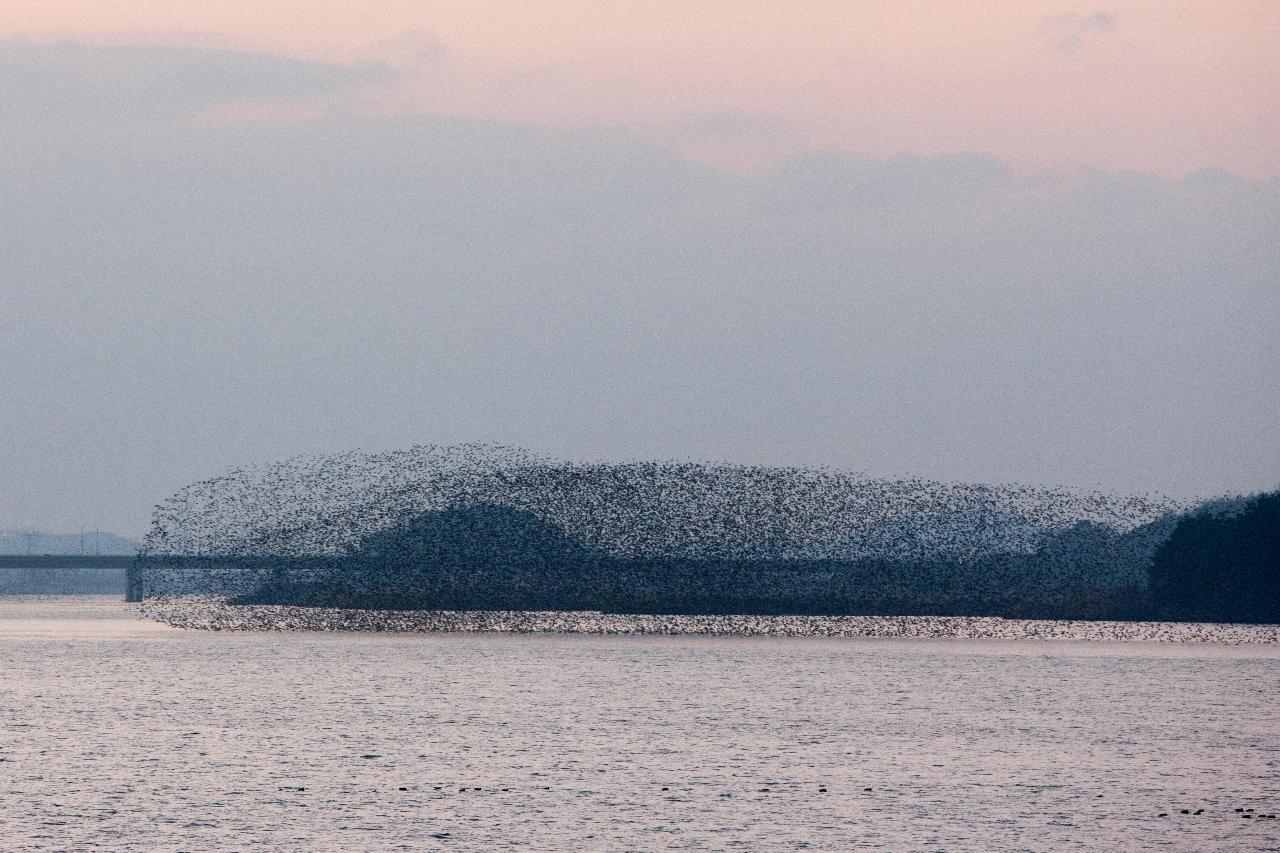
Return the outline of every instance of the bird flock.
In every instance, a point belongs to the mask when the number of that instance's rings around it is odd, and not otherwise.
[[[691,462],[578,463],[548,458],[517,448],[486,443],[301,457],[235,471],[185,487],[157,506],[136,567],[147,601],[187,599],[414,609],[615,610],[846,614],[877,612],[1007,615],[1015,596],[1038,595],[1032,611],[1080,606],[1141,585],[1152,548],[1185,505],[1159,495],[1122,496],[1054,487],[949,483],[913,478],[881,478],[844,470]],[[388,589],[410,596],[399,605]]]

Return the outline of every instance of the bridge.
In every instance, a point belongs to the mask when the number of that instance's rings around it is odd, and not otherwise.
[[[126,594],[126,579],[136,559],[133,555],[0,555],[0,594]]]

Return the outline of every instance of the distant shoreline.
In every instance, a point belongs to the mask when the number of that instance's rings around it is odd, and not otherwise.
[[[1005,619],[998,617],[917,616],[676,615],[624,614],[583,611],[400,611],[302,607],[285,605],[228,605],[215,600],[187,598],[143,602],[139,609],[144,617],[178,628],[213,631],[285,631],[394,633],[572,634],[630,636],[699,636],[929,639],[1103,641],[1280,645],[1280,625],[1217,624],[1213,623]]]
[[[43,568],[50,569],[73,568],[113,568],[126,569],[137,560],[137,556],[112,554],[107,555],[63,554],[0,554],[0,568]]]

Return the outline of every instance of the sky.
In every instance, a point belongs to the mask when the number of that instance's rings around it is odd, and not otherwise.
[[[0,5],[0,482],[0,528],[146,530],[151,506],[186,483],[239,466],[304,453],[489,439],[575,459],[692,458],[841,467],[875,473],[1204,496],[1280,485],[1280,92],[1280,5],[1273,2],[986,2],[749,2],[314,3],[40,2]]]

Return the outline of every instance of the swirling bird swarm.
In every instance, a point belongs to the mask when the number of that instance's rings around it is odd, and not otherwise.
[[[140,556],[134,592],[153,598],[215,596],[226,600],[358,607],[484,609],[529,607],[664,612],[1066,612],[1106,606],[1145,583],[1146,564],[1182,506],[1168,499],[1017,485],[981,485],[872,477],[840,470],[689,462],[573,463],[499,445],[470,444],[296,458],[191,484],[157,506]]]

